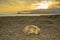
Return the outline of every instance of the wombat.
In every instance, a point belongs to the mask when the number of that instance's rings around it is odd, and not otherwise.
[[[40,28],[36,27],[38,26],[33,25],[30,25],[26,26],[23,30],[23,32],[27,35],[36,34],[40,34]]]

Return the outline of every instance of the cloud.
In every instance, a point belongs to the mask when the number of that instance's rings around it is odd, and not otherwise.
[[[0,8],[4,8],[14,6],[14,7],[17,6],[21,7],[24,6],[28,6],[28,5],[33,3],[39,0],[0,0]]]
[[[36,0],[0,0],[0,12],[6,12],[4,11],[8,12],[15,11],[19,11],[24,10],[31,9],[30,6],[30,4],[34,3]]]

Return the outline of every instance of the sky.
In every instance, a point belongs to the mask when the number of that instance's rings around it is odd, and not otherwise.
[[[0,13],[15,13],[19,11],[30,10],[35,10],[34,7],[33,5],[32,7],[32,4],[40,2],[42,0],[0,0]]]
[[[0,13],[7,12],[14,12],[26,10],[32,10],[32,8],[31,4],[35,2],[36,1],[38,0],[0,0]]]

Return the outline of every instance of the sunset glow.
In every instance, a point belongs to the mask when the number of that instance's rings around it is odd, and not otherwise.
[[[53,2],[40,2],[42,3],[38,3],[34,6],[36,6],[36,9],[48,9],[49,5],[53,4],[51,3]]]
[[[5,13],[14,13],[21,12],[31,10],[44,9],[56,8],[60,8],[60,2],[58,1],[47,0],[43,1],[45,0],[0,0],[0,14]],[[25,13],[27,12],[23,12]],[[27,13],[29,13],[28,11]]]

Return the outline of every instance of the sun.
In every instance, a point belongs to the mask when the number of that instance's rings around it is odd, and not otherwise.
[[[48,9],[48,7],[53,3],[49,1],[50,2],[41,2],[34,5],[36,6],[35,9]]]
[[[49,4],[45,3],[42,3],[38,6],[36,7],[39,9],[48,9]]]
[[[37,7],[37,9],[48,9],[49,5],[53,4],[51,3],[53,2],[41,2]]]

